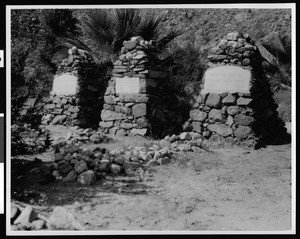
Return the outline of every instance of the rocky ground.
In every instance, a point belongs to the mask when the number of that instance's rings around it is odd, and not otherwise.
[[[37,174],[29,173],[40,161],[34,161],[35,156],[48,162],[53,159],[53,153],[47,152],[36,155],[15,157],[12,161],[12,205],[23,213],[24,209],[38,213],[33,217],[41,219],[45,222],[35,220],[35,225],[27,225],[27,229],[51,230],[55,229],[100,230],[167,230],[212,231],[266,231],[287,230],[291,229],[291,144],[284,145],[272,145],[256,150],[233,147],[211,147],[207,150],[191,151],[186,152],[180,151],[174,153],[169,164],[149,167],[147,178],[142,178],[137,175],[114,174],[108,174],[100,179],[92,186],[85,186],[75,182],[52,181],[45,183],[41,182]],[[98,144],[85,143],[83,146],[88,148],[103,147],[110,150],[132,146],[142,146],[148,145],[154,141],[140,137],[115,137],[115,139]],[[65,137],[70,132],[68,128],[53,126],[50,130],[53,138]],[[26,226],[16,223],[12,226],[12,230],[25,230]]]

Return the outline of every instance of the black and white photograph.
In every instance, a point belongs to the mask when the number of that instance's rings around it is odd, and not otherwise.
[[[295,234],[295,132],[295,3],[266,4],[120,5],[54,5],[6,6],[6,143],[6,234],[11,235],[114,235],[139,234]]]

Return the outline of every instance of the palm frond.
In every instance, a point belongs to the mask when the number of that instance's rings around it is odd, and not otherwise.
[[[168,51],[172,41],[178,36],[182,34],[182,32],[181,31],[177,31],[173,30],[169,32],[164,36],[160,36],[157,40],[157,42],[155,46],[156,50],[156,54],[157,54],[159,58],[163,58],[164,55],[167,54]]]
[[[140,22],[138,30],[138,35],[142,37],[146,40],[151,40],[156,39],[159,35],[160,30],[159,27],[161,20],[162,22],[162,17],[160,16],[147,16],[141,19],[144,19]]]

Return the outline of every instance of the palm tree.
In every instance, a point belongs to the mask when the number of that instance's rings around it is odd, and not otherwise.
[[[181,31],[173,30],[166,33],[160,26],[162,20],[162,16],[143,16],[139,10],[133,9],[97,9],[87,13],[85,18],[83,19],[82,28],[84,38],[87,38],[86,43],[80,40],[78,36],[62,33],[57,34],[60,44],[69,47],[74,46],[86,50],[94,56],[94,59],[99,59],[98,55],[104,51],[109,51],[113,56],[117,56],[120,52],[124,41],[129,39],[134,36],[140,36],[147,40],[155,40],[156,44],[155,51],[156,56],[162,59],[169,47],[172,40],[181,34]],[[91,45],[93,45],[95,49],[92,49]]]

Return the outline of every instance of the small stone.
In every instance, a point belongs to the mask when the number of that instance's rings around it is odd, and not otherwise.
[[[75,181],[77,177],[77,176],[74,170],[71,170],[66,177],[63,178],[62,181],[67,182]]]
[[[240,112],[240,108],[237,106],[229,106],[227,109],[227,113],[232,116],[233,116]]]
[[[52,176],[56,178],[58,180],[62,178],[62,177],[59,172],[60,171],[55,170],[52,172]]]
[[[109,162],[109,160],[105,160],[103,159],[100,161],[99,170],[105,171],[108,170]]]
[[[29,223],[30,223],[37,218],[37,213],[34,211],[32,206],[26,206],[25,210],[24,208],[23,210],[16,220],[14,221],[14,225],[20,224],[24,226],[25,226]]]
[[[137,104],[132,107],[132,112],[134,116],[134,117],[138,117],[145,116],[147,113],[147,108],[145,103],[139,103],[141,104]]]
[[[164,157],[157,160],[157,162],[161,165],[165,165],[171,163],[171,159],[168,157]]]
[[[255,119],[253,117],[241,114],[239,114],[235,116],[234,119],[235,123],[239,125],[245,125],[243,126],[251,125],[254,121]]]
[[[115,164],[111,164],[111,169],[112,173],[117,174],[119,174],[121,172],[122,168],[120,165]]]
[[[198,122],[193,122],[192,125],[193,130],[200,133],[202,132],[202,123]]]
[[[209,112],[209,119],[213,120],[213,122],[222,122],[223,120],[223,115],[221,110],[213,109]]]
[[[91,142],[97,144],[97,143],[101,143],[103,139],[102,136],[101,136],[97,134],[93,134],[93,135],[89,137],[91,138],[89,138]]]
[[[196,142],[196,146],[201,147],[202,147],[202,144],[203,140],[201,139],[197,139]]]
[[[179,138],[182,140],[187,140],[191,139],[191,137],[189,133],[188,132],[184,132],[180,134]]]
[[[242,64],[243,66],[247,66],[250,65],[250,61],[251,62],[249,58],[246,58],[242,60]]]
[[[76,164],[75,162],[74,169],[77,174],[79,174],[83,172],[88,170],[87,163],[83,160],[78,161]]]
[[[211,136],[211,132],[209,131],[204,131],[203,133],[203,137],[208,138]]]
[[[72,169],[73,171],[73,168],[69,163],[65,162],[63,163],[59,166],[59,170],[58,170],[61,175],[66,176]]]
[[[222,101],[223,104],[228,105],[232,105],[236,104],[236,97],[234,95],[230,94],[226,96]]]
[[[61,125],[65,122],[65,121],[67,118],[67,116],[65,115],[59,115],[55,116],[55,117],[52,121],[53,126],[54,125],[58,125],[56,124]]]
[[[232,116],[230,114],[227,119],[226,124],[231,127],[233,125],[234,121]]]
[[[233,132],[233,130],[228,126],[221,124],[211,124],[207,126],[207,129],[212,132],[216,132],[218,134],[223,137],[226,137],[232,134]]]
[[[181,138],[177,135],[173,134],[170,138],[169,141],[172,143],[180,139]]]
[[[91,150],[89,149],[83,149],[81,152],[82,155],[91,156],[92,154]]]
[[[221,97],[220,95],[215,93],[211,93],[211,95],[210,93],[206,100],[206,105],[210,107],[218,108],[221,104]]]
[[[78,176],[78,182],[82,184],[83,185],[93,185],[96,181],[96,174],[93,170],[89,170],[87,171],[86,171],[82,173]]]
[[[237,101],[237,105],[240,106],[249,106],[251,104],[252,100],[252,99],[249,98],[239,97]]]
[[[135,129],[135,128],[131,130],[130,133],[130,134],[135,135],[139,135],[143,136],[147,134],[148,129],[147,128],[145,129]]]
[[[47,227],[50,227],[50,229],[61,230],[84,230],[85,228],[77,221],[72,213],[68,212],[65,208],[60,206],[56,206],[53,210],[47,222]]]
[[[152,159],[144,166],[148,167],[159,166],[160,165],[156,160]]]
[[[246,126],[238,126],[238,128],[234,130],[234,135],[239,138],[243,139],[248,137],[250,134],[251,136],[252,130],[250,127]]]
[[[191,110],[189,114],[190,114],[190,118],[195,121],[198,121],[202,122],[206,119],[207,115],[208,114],[204,112],[197,109],[193,109],[195,110]]]
[[[114,160],[114,162],[120,165],[123,165],[124,161],[124,157],[122,156],[117,156]]]
[[[137,45],[137,41],[124,41],[124,44],[123,42],[125,49],[126,49],[130,51],[135,49]]]
[[[31,222],[31,228],[35,230],[39,230],[43,229],[45,225],[45,221],[41,219],[37,219],[39,220],[35,220]]]
[[[164,140],[167,141],[171,140],[170,139],[170,136],[168,135],[166,136],[165,136]]]
[[[21,213],[20,209],[18,209],[20,208],[12,204],[11,205],[11,211],[10,218],[11,216],[10,223],[13,224],[14,222],[18,217]]]
[[[64,159],[64,155],[63,157],[62,153],[56,153],[54,156],[54,161],[59,161]]]

